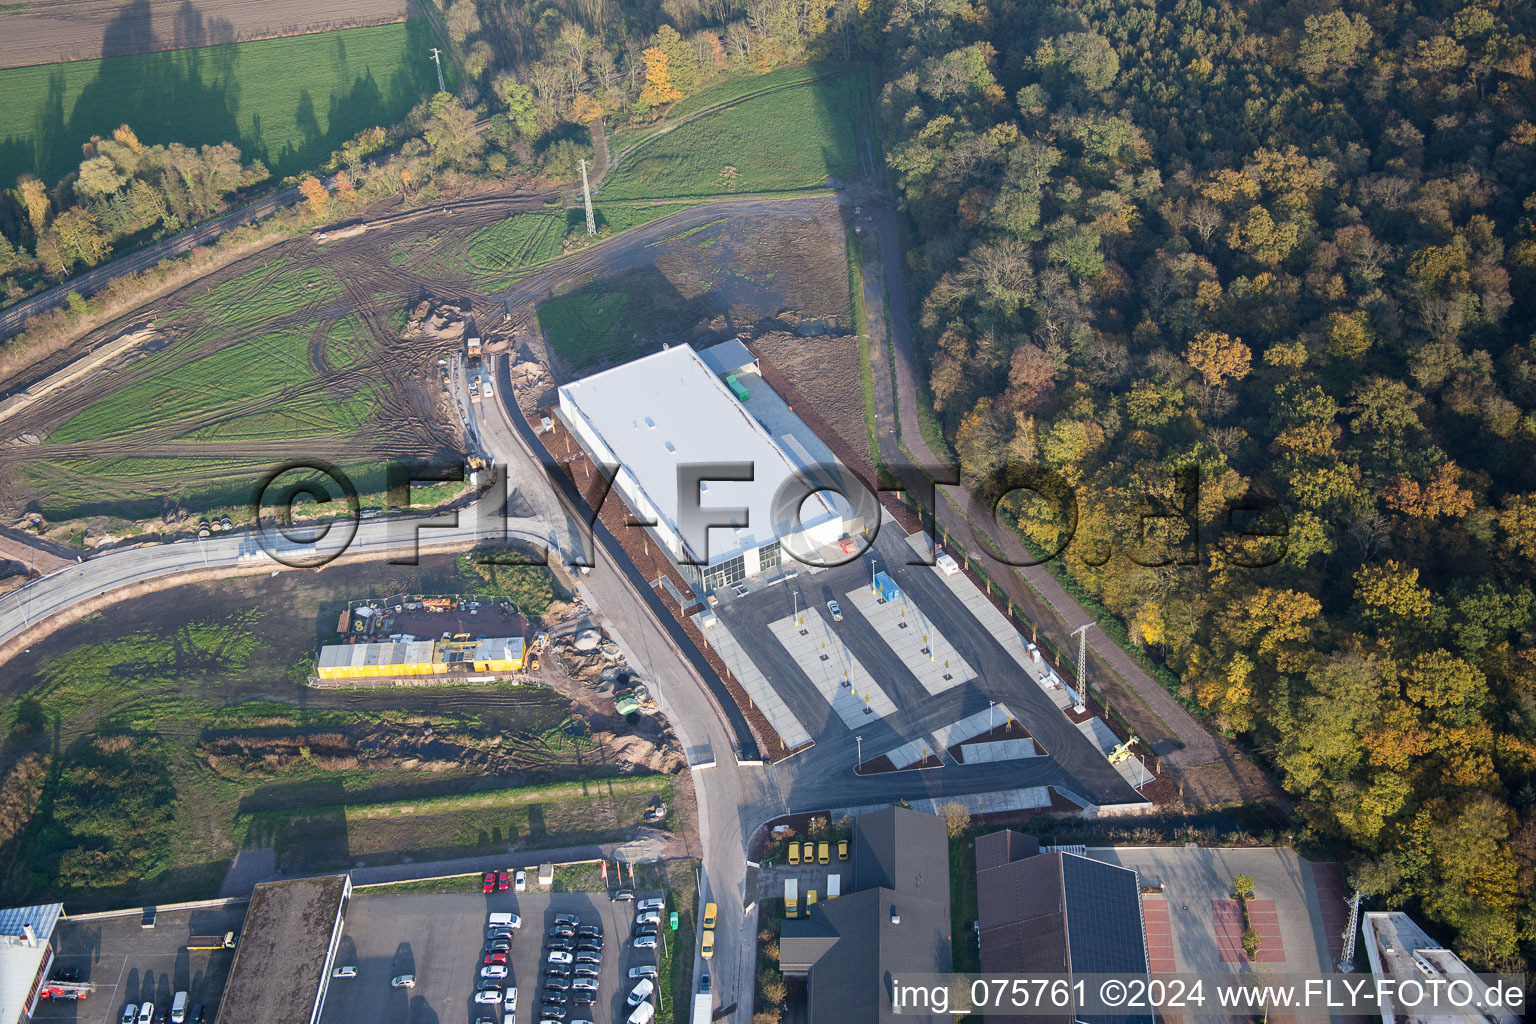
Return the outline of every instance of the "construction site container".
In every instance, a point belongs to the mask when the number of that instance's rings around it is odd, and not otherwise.
[[[727,385],[738,400],[744,403],[748,401],[750,394],[749,390],[741,383],[735,375],[730,375],[726,377]]]

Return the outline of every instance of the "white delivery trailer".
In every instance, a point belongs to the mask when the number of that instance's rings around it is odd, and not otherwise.
[[[837,898],[840,894],[840,885],[841,877],[839,873],[830,873],[827,878],[826,893],[827,900]]]
[[[713,1010],[712,996],[706,993],[702,993],[694,995],[691,1024],[710,1024]]]
[[[789,918],[797,917],[798,903],[798,879],[786,879],[784,884],[785,916]]]

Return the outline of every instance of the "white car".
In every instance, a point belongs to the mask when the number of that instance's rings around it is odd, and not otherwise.
[[[572,990],[582,990],[594,992],[598,990],[599,984],[597,978],[589,977],[575,977],[571,983]]]
[[[488,979],[501,979],[506,977],[508,973],[506,965],[502,964],[493,964],[482,967],[480,977]]]
[[[659,911],[665,909],[665,900],[662,898],[649,898],[638,901],[635,908],[637,912],[642,912],[651,910],[655,910]]]
[[[573,963],[573,957],[571,953],[559,950],[551,950],[546,961],[550,964],[563,965],[569,965]]]
[[[630,979],[651,978],[656,978],[658,975],[658,969],[656,965],[640,965],[630,969],[629,974]]]
[[[515,872],[514,891],[518,893],[522,893],[526,891],[526,874],[524,870],[520,869]]]
[[[414,975],[403,975],[395,977],[390,981],[393,988],[413,988],[415,985],[415,979]]]
[[[660,923],[660,911],[651,910],[642,912],[636,915],[635,925],[640,925],[650,923]]]
[[[936,558],[936,563],[939,569],[946,575],[956,575],[961,571],[959,565],[955,559],[947,553],[942,553]]]
[[[635,939],[632,944],[634,948],[653,949],[657,947],[657,940],[655,935],[645,935]]]
[[[520,929],[521,923],[519,915],[508,913],[493,913],[488,915],[487,922],[487,928],[503,928]]]
[[[337,966],[333,971],[332,977],[337,979],[354,978],[357,976],[357,967],[353,965]]]
[[[138,1013],[138,1005],[135,1003],[126,1003],[120,1020],[120,1024],[135,1024]]]
[[[830,599],[825,603],[834,622],[841,622],[844,618],[839,604],[835,599]]]
[[[141,1005],[138,1016],[137,1024],[152,1024],[154,1013],[154,1006],[153,1002],[146,1001]]]
[[[653,1004],[649,1002],[642,1002],[628,1018],[628,1024],[648,1024],[655,1017],[655,1009]]]
[[[492,989],[477,991],[475,997],[476,1004],[496,1004],[502,1002],[502,994],[500,990]]]
[[[649,998],[655,987],[654,982],[647,978],[640,981],[631,992],[627,1000],[630,1006],[637,1006],[642,1002]]]
[[[506,1016],[505,1024],[513,1024],[513,1017],[516,1009],[517,1003],[518,990],[516,986],[510,986],[504,991],[503,1004],[503,1009]]]

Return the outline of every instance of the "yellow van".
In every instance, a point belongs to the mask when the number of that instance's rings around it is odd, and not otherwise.
[[[707,930],[715,928],[717,913],[717,905],[713,902],[709,902],[705,905],[703,917],[702,927]]]
[[[809,864],[815,863],[816,857],[815,846],[814,842],[806,841],[804,847],[802,857],[804,863]]]
[[[825,865],[830,863],[830,844],[826,840],[819,843],[819,854],[818,859],[820,864]]]
[[[818,901],[818,891],[813,889],[808,891],[806,902],[808,911],[810,906],[814,906]]]
[[[800,846],[798,842],[791,841],[788,845],[788,863],[792,866],[797,866],[800,862]]]
[[[838,841],[838,861],[847,861],[849,858],[849,847],[848,840],[844,839]]]
[[[702,933],[701,956],[707,960],[712,958],[714,941],[714,933],[713,929],[706,928]]]

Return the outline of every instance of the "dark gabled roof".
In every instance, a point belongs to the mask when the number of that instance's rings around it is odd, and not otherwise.
[[[853,890],[835,899],[824,900],[809,908],[808,918],[785,921],[781,933],[780,962],[785,971],[808,972],[809,1017],[813,1024],[836,1021],[950,1024],[949,1015],[893,1014],[888,986],[895,976],[950,973],[953,964],[950,923],[948,838],[943,820],[904,808],[890,807],[860,815],[854,822],[852,849]]]
[[[984,974],[1047,973],[1141,975],[1149,970],[1136,871],[1064,852],[1032,853],[1032,838],[1004,832],[977,838],[976,849],[981,970]],[[1090,1022],[1142,1022],[1149,1018],[1080,1016]]]
[[[943,819],[906,808],[891,806],[860,815],[856,820],[853,843],[853,891],[881,887],[922,895],[936,895],[936,890],[944,892],[946,903],[949,885],[947,831]]]

